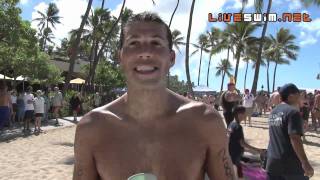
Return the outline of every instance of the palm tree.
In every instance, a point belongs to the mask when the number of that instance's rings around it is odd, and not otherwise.
[[[290,33],[289,29],[281,28],[277,33],[276,37],[270,36],[271,40],[271,42],[270,53],[273,54],[273,59],[275,63],[274,75],[273,80],[273,90],[274,92],[275,84],[276,72],[278,64],[289,64],[291,59],[292,60],[296,60],[297,56],[297,51],[299,50],[299,46],[295,45],[294,41],[296,37]]]
[[[66,90],[67,89],[69,85],[69,81],[71,80],[71,76],[73,73],[75,61],[77,57],[79,49],[80,43],[81,38],[83,29],[89,15],[89,14],[93,0],[89,0],[88,3],[86,11],[82,19],[80,26],[76,35],[76,38],[73,44],[72,44],[70,61],[68,74],[67,75],[65,82],[64,90]]]
[[[250,35],[257,29],[258,26],[257,25],[252,23],[253,22],[235,22],[237,23],[228,24],[229,28],[231,32],[231,40],[233,43],[235,47],[236,51],[235,55],[236,59],[236,64],[234,78],[235,78],[235,82],[237,82],[237,78],[239,65],[240,61],[240,57],[243,55],[245,48],[255,41],[256,41],[256,38]]]
[[[178,30],[173,30],[172,33],[172,43],[176,50],[180,53],[181,53],[180,48],[179,46],[184,45],[185,45],[185,42],[183,42],[184,38],[185,37],[181,36],[181,32]]]
[[[194,52],[192,52],[191,56],[193,55],[200,50],[200,63],[199,68],[198,81],[198,85],[199,87],[200,74],[201,70],[202,56],[203,51],[208,53],[210,51],[207,49],[208,45],[208,39],[206,35],[207,34],[200,34],[198,38],[198,44],[193,44],[194,47],[197,48]]]
[[[192,85],[190,77],[189,64],[189,48],[190,38],[192,23],[193,12],[194,10],[195,0],[192,0],[191,8],[189,18],[189,22],[187,35],[186,44],[186,50],[185,57],[186,57],[185,61],[186,73],[187,79],[187,83],[189,91],[190,93],[191,91],[192,96],[194,96],[193,89],[192,90]]]
[[[224,47],[221,42],[222,40],[222,31],[218,28],[213,27],[210,31],[207,31],[208,40],[209,42],[208,46],[210,47],[210,51],[208,67],[207,74],[207,87],[209,87],[209,76],[210,68],[212,57],[215,54],[219,52],[221,52]]]
[[[177,3],[175,8],[171,16],[170,21],[168,26],[169,26],[170,29],[171,25],[171,24],[175,13],[177,9],[179,4],[179,0],[177,0]]]
[[[259,75],[260,66],[262,59],[262,53],[265,37],[266,31],[267,29],[268,21],[265,21],[263,27],[262,33],[260,39],[260,43],[258,51],[256,66],[254,75],[253,84],[251,90],[251,91],[254,95],[256,94],[257,86]],[[258,12],[261,13],[261,10],[263,6],[263,0],[258,0],[260,1],[255,1],[255,7]],[[269,14],[271,9],[272,4],[272,0],[268,0],[268,5],[266,14]]]
[[[243,56],[243,61],[246,62],[246,66],[244,82],[244,89],[246,89],[246,85],[247,75],[249,64],[250,61],[255,62],[256,54],[256,53],[258,49],[258,45],[257,42],[259,41],[255,41],[253,42],[247,46],[245,48]]]
[[[272,60],[272,53],[270,53],[271,49],[270,50],[271,44],[271,38],[267,37],[265,37],[265,44],[263,48],[263,56],[267,63],[266,62],[267,67],[266,72],[267,70],[267,89],[269,95],[270,93],[270,84],[269,75],[270,63]],[[262,60],[261,62],[263,62]],[[262,63],[261,64],[262,66]]]
[[[51,27],[55,28],[55,25],[61,23],[60,21],[61,17],[59,15],[58,17],[59,10],[56,5],[55,3],[49,3],[48,9],[47,9],[45,13],[38,11],[36,12],[42,17],[38,18],[35,18],[34,21],[39,21],[39,25],[38,23],[40,34],[42,35],[41,39],[43,44],[40,44],[42,50],[44,50],[46,43],[46,38],[43,36],[45,35],[44,30],[50,31],[49,30],[49,25],[50,23]]]
[[[222,59],[221,61],[216,68],[217,69],[216,76],[221,76],[222,74],[222,79],[220,92],[222,92],[224,81],[225,75],[227,74],[230,78],[232,69],[230,62],[226,59]]]

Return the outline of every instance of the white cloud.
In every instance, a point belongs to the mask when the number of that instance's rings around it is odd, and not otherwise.
[[[307,45],[312,45],[316,43],[317,41],[317,39],[315,38],[310,34],[306,35],[304,35],[303,38],[302,42],[301,40],[299,44],[303,47]]]
[[[56,45],[60,46],[60,42],[63,38],[68,37],[68,33],[73,29],[75,29],[79,28],[81,21],[81,17],[85,12],[87,5],[87,4],[86,0],[55,0],[53,1],[57,6],[59,10],[60,10],[58,15],[62,17],[61,20],[60,18],[61,24],[56,24],[56,29],[52,28],[54,36],[57,37],[52,41],[54,41]],[[41,12],[45,12],[48,7],[48,4],[47,4],[43,2],[40,3],[34,7],[34,11],[32,13],[32,19],[34,19],[38,17],[40,17],[36,10],[38,10]],[[37,24],[39,23],[34,21],[32,23],[32,27],[36,29],[38,29]]]
[[[20,0],[20,4],[25,5],[27,4],[29,0]]]
[[[296,9],[301,9],[302,6],[300,0],[291,0],[289,3],[288,1],[289,5],[289,11],[298,10]]]
[[[305,30],[312,31],[320,31],[320,18],[315,18],[317,19],[314,19],[310,22],[303,22],[298,24],[298,26]]]
[[[233,9],[240,10],[242,7],[242,1],[240,0],[232,0],[233,6],[230,6],[226,7],[226,10]],[[246,8],[249,8],[254,6],[254,0],[248,0],[248,4],[244,7]]]

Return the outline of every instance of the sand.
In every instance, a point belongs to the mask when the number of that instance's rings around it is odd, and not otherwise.
[[[73,171],[73,145],[75,129],[75,125],[70,127],[51,130],[49,130],[37,136],[33,135],[28,137],[21,137],[8,142],[0,142],[0,179],[3,180],[71,180]],[[246,139],[249,144],[262,148],[266,148],[268,140],[268,131],[266,122],[266,118],[253,118],[253,127],[243,126]],[[307,132],[307,140],[310,142],[304,145],[308,156],[315,170],[315,176],[311,179],[320,180],[320,132]]]

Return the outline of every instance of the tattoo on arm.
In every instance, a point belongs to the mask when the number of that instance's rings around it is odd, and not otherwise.
[[[224,168],[224,170],[225,174],[228,179],[233,180],[234,177],[232,171],[232,166],[231,168],[226,154],[226,150],[224,149],[223,149],[219,151],[219,155],[222,159],[223,164]]]

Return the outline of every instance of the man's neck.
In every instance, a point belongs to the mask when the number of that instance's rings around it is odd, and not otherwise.
[[[165,116],[168,112],[170,108],[169,99],[170,93],[166,88],[154,90],[145,90],[130,88],[128,88],[128,92],[125,96],[125,102],[126,106],[125,110],[127,115],[133,118],[138,121],[144,122],[149,121],[153,119]]]

